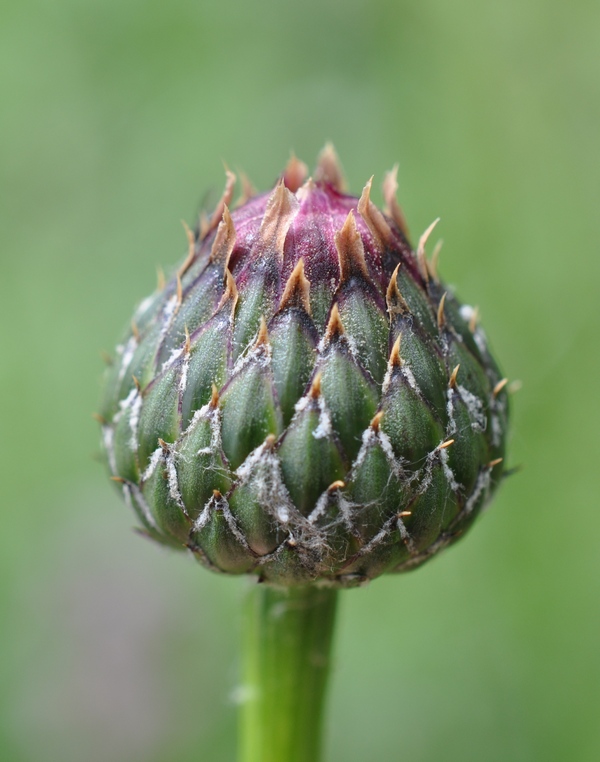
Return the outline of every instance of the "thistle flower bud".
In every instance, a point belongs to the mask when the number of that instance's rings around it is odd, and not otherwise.
[[[141,304],[108,372],[101,416],[104,448],[111,472],[147,535],[167,545],[189,548],[204,565],[219,572],[252,574],[269,583],[292,585],[312,582],[348,587],[386,573],[411,570],[463,535],[502,478],[508,409],[507,389],[472,308],[460,303],[437,275],[437,251],[430,260],[425,249],[434,224],[421,236],[416,251],[411,249],[404,217],[395,197],[395,171],[384,181],[385,214],[371,202],[371,179],[358,199],[345,193],[342,170],[331,146],[322,151],[313,180],[303,163],[293,157],[272,192],[248,197],[231,212],[235,177],[229,172],[225,191],[214,212],[189,239],[189,254],[173,276]]]

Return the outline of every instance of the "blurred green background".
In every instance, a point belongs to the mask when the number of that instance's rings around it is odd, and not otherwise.
[[[180,219],[193,223],[204,194],[221,192],[223,163],[244,169],[259,188],[269,188],[293,149],[311,165],[325,140],[334,140],[354,192],[399,160],[400,194],[414,238],[439,214],[444,242],[440,272],[466,302],[480,305],[484,324],[507,376],[524,382],[514,399],[510,465],[523,464],[467,539],[412,575],[386,578],[342,596],[327,734],[327,762],[385,761],[600,760],[600,564],[599,395],[600,15],[598,2],[434,0],[312,0],[284,2],[4,0],[0,12],[0,385],[2,530],[0,534],[0,758],[9,762],[229,762],[234,758],[238,620],[245,581],[212,576],[187,558],[163,551],[129,532],[133,521],[96,461],[99,433],[90,415],[98,403],[102,365],[99,349],[112,350],[136,303],[154,288],[156,265],[172,266],[187,249]]]

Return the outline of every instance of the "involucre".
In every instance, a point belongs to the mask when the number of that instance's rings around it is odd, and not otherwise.
[[[336,155],[329,146],[322,153],[312,180],[300,160],[292,159],[272,192],[245,198],[230,212],[235,177],[230,173],[223,197],[212,215],[191,238],[188,256],[171,279],[141,304],[108,372],[101,416],[104,448],[112,475],[136,513],[145,534],[165,544],[190,549],[203,564],[220,572],[257,575],[261,580],[280,585],[320,583],[347,587],[386,573],[411,570],[463,535],[491,496],[502,477],[508,407],[505,381],[491,355],[473,309],[460,303],[437,277],[436,254],[428,261],[424,249],[433,224],[412,251],[396,196],[395,173],[388,173],[384,183],[385,213],[370,201],[371,180],[358,198],[346,194]]]

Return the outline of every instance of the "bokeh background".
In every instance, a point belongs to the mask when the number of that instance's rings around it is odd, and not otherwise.
[[[600,760],[600,552],[599,407],[600,5],[595,1],[525,0],[324,0],[243,2],[132,0],[4,0],[0,12],[0,451],[2,518],[0,536],[0,758],[9,762],[230,762],[234,757],[239,608],[245,581],[212,576],[188,558],[160,550],[131,532],[132,518],[97,463],[98,429],[90,415],[99,403],[102,349],[111,350],[139,300],[154,288],[157,265],[172,266],[187,249],[180,219],[193,223],[203,199],[217,196],[223,184],[222,161],[245,170],[260,189],[270,187],[292,150],[311,164],[326,139],[335,143],[355,192],[399,161],[400,197],[415,239],[434,217],[441,216],[442,275],[465,301],[479,305],[489,337],[508,377],[524,384],[514,399],[510,465],[524,468],[509,481],[468,538],[412,575],[382,579],[342,596],[327,732],[327,762],[410,759],[421,762],[592,761]]]

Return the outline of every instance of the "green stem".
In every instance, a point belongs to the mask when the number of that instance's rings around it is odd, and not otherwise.
[[[258,584],[251,590],[247,604],[243,635],[243,702],[241,712],[239,762],[320,762],[322,715],[328,674],[337,595],[337,590],[309,587],[278,589]]]

